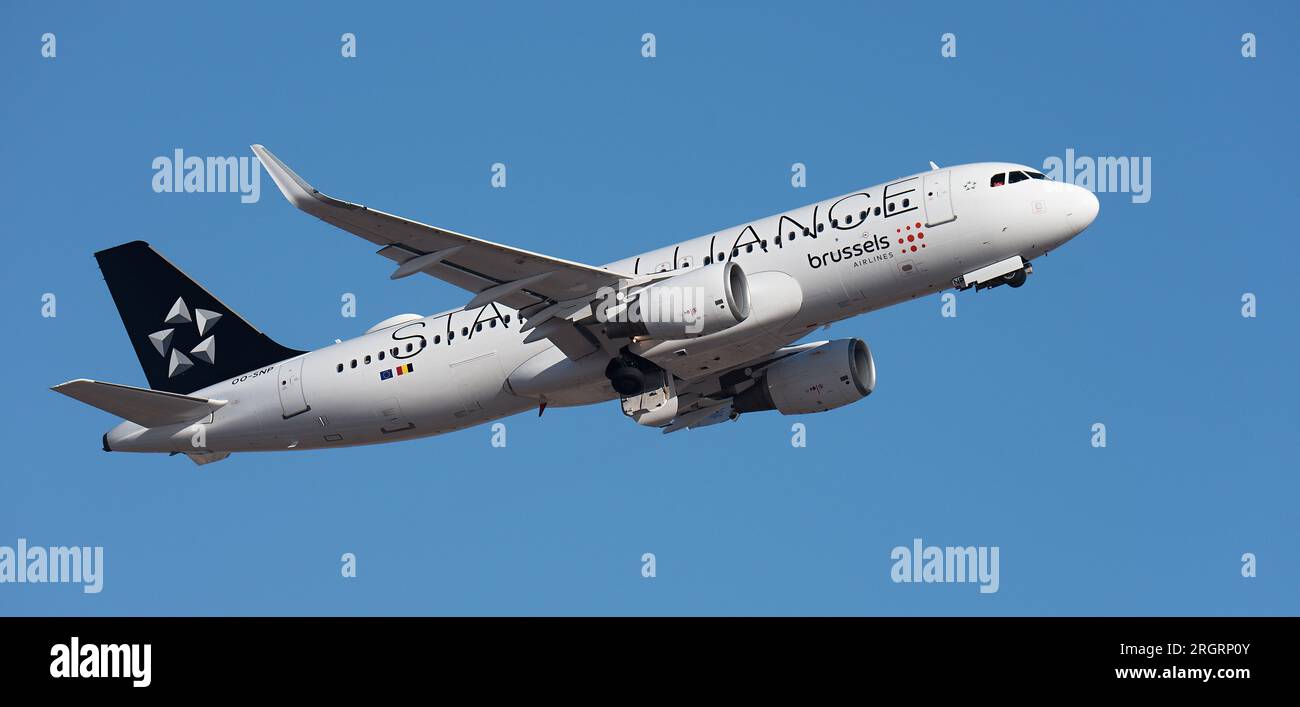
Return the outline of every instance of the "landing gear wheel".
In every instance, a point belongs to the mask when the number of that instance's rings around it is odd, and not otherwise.
[[[622,366],[611,370],[608,374],[609,379],[614,390],[624,397],[629,397],[643,392],[645,383],[645,376],[640,370],[629,366]]]
[[[1027,274],[1024,269],[1021,269],[1003,276],[1004,281],[1012,288],[1018,288],[1025,284],[1027,278]]]

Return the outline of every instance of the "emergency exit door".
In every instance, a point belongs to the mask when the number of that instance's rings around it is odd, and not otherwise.
[[[279,396],[282,407],[282,416],[286,419],[310,410],[306,402],[302,384],[301,374],[303,358],[299,358],[279,366],[278,379]]]
[[[950,170],[942,170],[925,174],[922,187],[925,195],[926,225],[933,226],[955,220],[951,199],[950,188]]]

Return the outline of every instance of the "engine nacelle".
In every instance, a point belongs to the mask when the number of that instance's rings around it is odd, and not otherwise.
[[[754,385],[733,398],[733,409],[741,413],[775,409],[785,415],[806,414],[834,409],[862,399],[872,392],[876,383],[876,371],[870,350],[864,340],[854,338],[830,341],[780,360],[765,369]]]
[[[741,267],[732,260],[703,267],[657,282],[635,293],[627,307],[611,317],[605,328],[610,337],[648,336],[657,339],[679,339],[696,337],[718,332],[741,323],[750,315],[749,283]]]

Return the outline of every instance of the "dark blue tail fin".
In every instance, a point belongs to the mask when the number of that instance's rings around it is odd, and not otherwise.
[[[172,264],[145,242],[136,241],[98,252],[95,256],[152,389],[186,394],[233,377],[305,353],[280,345],[259,331]]]

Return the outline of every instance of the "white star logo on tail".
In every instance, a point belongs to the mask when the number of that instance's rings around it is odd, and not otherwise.
[[[215,363],[216,351],[215,336],[203,337],[214,328],[216,323],[222,318],[222,314],[196,307],[192,318],[189,308],[180,296],[163,319],[165,324],[178,325],[194,323],[201,341],[188,352],[199,361],[210,365]],[[149,335],[149,340],[159,355],[168,358],[168,377],[173,377],[191,368],[195,363],[190,357],[178,350],[170,349],[176,327],[159,330]]]

